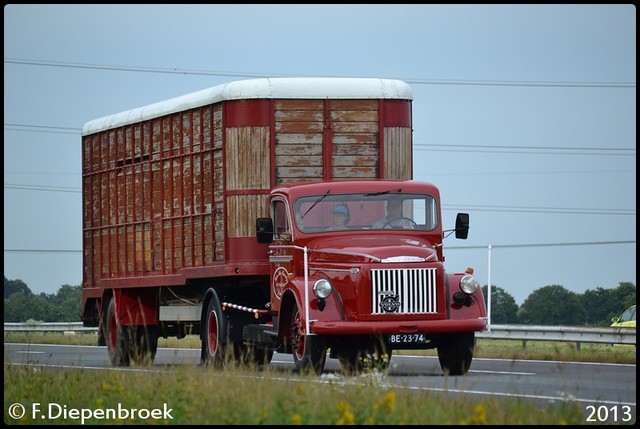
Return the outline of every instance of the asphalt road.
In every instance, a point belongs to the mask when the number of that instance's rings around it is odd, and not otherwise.
[[[630,424],[636,421],[636,365],[547,361],[535,361],[475,358],[467,376],[449,377],[443,375],[436,357],[393,355],[387,376],[388,385],[408,389],[435,392],[451,395],[474,395],[490,397],[518,398],[545,403],[561,401],[577,401],[582,407],[586,423],[601,424],[603,415],[617,416],[617,424]],[[47,345],[4,343],[5,364],[43,366],[54,368],[106,370],[112,370],[105,347],[90,346]],[[175,365],[199,365],[200,351],[192,349],[159,348],[153,367],[163,371]],[[289,377],[296,377],[291,356],[276,353],[271,363],[272,369],[279,369]],[[318,378],[320,382],[341,377],[338,360],[328,358],[323,374]],[[121,370],[133,370],[130,368],[117,368]]]

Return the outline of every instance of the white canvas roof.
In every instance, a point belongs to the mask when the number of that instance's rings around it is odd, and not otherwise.
[[[254,99],[389,99],[412,100],[412,90],[408,84],[399,80],[371,78],[264,78],[235,81],[163,101],[93,120],[86,123],[82,129],[82,136],[129,124],[139,122],[225,100]]]

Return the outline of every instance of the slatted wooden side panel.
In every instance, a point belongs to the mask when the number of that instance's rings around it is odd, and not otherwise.
[[[204,141],[209,145],[211,160],[210,170],[205,171],[203,179],[206,190],[205,206],[206,212],[210,214],[206,220],[204,234],[205,266],[217,261],[223,261],[225,257],[224,212],[224,172],[222,160],[223,156],[223,121],[222,104],[206,107],[208,112],[206,116],[212,115],[211,131],[209,139]]]
[[[379,100],[331,100],[330,105],[330,125],[332,133],[331,159],[332,165],[331,175],[333,179],[370,178],[379,178]]]
[[[202,266],[224,259],[222,148],[222,110],[220,106],[206,106],[199,108],[83,137],[83,198],[84,284],[93,288],[103,279],[178,272],[181,268]]]
[[[324,116],[324,100],[275,100],[275,142],[276,184],[287,183],[293,183],[305,181],[323,179],[323,138]]]
[[[234,127],[226,129],[226,182],[227,190],[232,194],[236,191],[246,191],[246,194],[234,195],[227,197],[227,233],[229,237],[248,237],[255,236],[255,219],[265,213],[266,204],[266,197],[260,196],[256,198],[256,191],[270,189],[271,181],[270,140],[270,132],[268,127]]]
[[[384,164],[385,178],[392,179],[412,180],[412,132],[411,128],[405,127],[386,127],[384,130]]]
[[[214,191],[213,170],[215,113],[210,105],[201,108],[174,114],[170,116],[153,120],[154,134],[153,175],[154,179],[153,218],[152,222],[154,267],[155,272],[174,273],[183,268],[197,267],[209,264],[214,261],[213,224]]]

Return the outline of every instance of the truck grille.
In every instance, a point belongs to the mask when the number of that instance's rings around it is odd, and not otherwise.
[[[371,269],[372,283],[372,314],[431,314],[437,312],[436,280],[437,268],[418,268],[414,269]]]

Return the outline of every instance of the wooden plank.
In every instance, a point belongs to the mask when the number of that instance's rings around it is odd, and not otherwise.
[[[279,99],[275,100],[274,104],[276,112],[280,111],[289,110],[300,110],[323,111],[324,107],[324,100],[296,99]]]
[[[256,235],[255,224],[257,217],[264,216],[268,211],[268,204],[266,195],[230,195],[227,199],[228,237],[252,237]]]
[[[394,179],[401,179],[408,180],[412,179],[412,144],[411,129],[406,127],[387,127],[384,131],[385,134],[384,145],[385,156],[384,163],[385,178]]]
[[[286,122],[323,122],[323,112],[321,109],[316,111],[302,110],[276,110],[275,115],[275,121],[283,123]]]
[[[378,174],[378,168],[374,167],[354,167],[338,166],[332,168],[332,175],[334,179],[340,179],[363,178],[376,178]]]
[[[227,190],[256,189],[270,189],[270,174],[269,137],[270,133],[268,127],[236,127],[227,129],[226,154],[226,180]]]
[[[318,180],[318,178],[322,178],[322,174],[323,170],[322,166],[314,167],[310,167],[285,166],[281,167],[276,167],[276,177],[282,181],[278,183],[288,182],[284,178],[295,178],[311,180]]]
[[[321,156],[323,153],[323,149],[322,145],[316,144],[289,144],[285,145],[276,145],[275,150],[276,157],[280,156],[284,157],[289,156]],[[278,163],[277,163],[277,165],[283,165]]]
[[[354,145],[356,144],[335,144],[335,141],[332,147],[332,154],[335,156],[356,156],[358,155],[379,158],[379,150],[377,144],[368,144],[370,143]]]
[[[275,132],[280,133],[321,133],[324,127],[323,122],[299,121],[294,122],[275,122]]]
[[[379,103],[378,99],[333,99],[329,100],[330,104],[331,110],[336,111],[364,111],[369,110],[378,112]]]
[[[377,156],[364,156],[360,155],[356,156],[349,156],[342,155],[338,156],[332,156],[332,165],[335,167],[373,167],[377,168],[379,159]]]
[[[279,167],[277,168],[290,166],[301,167],[313,166],[322,167],[323,160],[323,156],[314,156],[306,155],[294,156],[288,155],[286,156],[276,156],[276,165]]]
[[[333,122],[331,128],[334,133],[378,133],[378,122],[364,122],[360,123],[352,122]]]
[[[339,110],[332,110],[330,113],[330,119],[332,123],[343,122],[354,122],[358,123],[365,122],[372,122],[378,124],[379,120],[379,116],[377,111],[357,111],[349,110],[345,111]]]
[[[322,145],[323,139],[323,133],[276,133],[275,137],[275,141],[277,146],[285,146],[290,144],[295,145],[299,144],[318,145]]]

